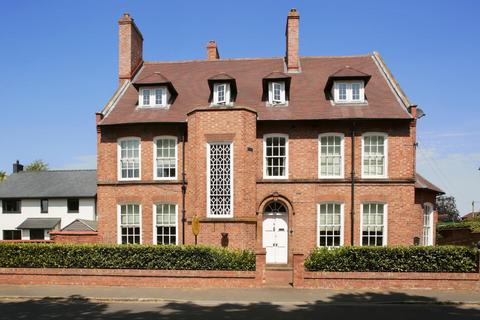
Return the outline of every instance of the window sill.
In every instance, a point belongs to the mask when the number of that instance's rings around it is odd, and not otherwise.
[[[219,217],[202,217],[198,220],[202,223],[210,223],[221,222],[242,223],[256,223],[257,221],[257,217],[225,217],[221,218]],[[191,225],[192,221],[190,218],[188,221],[189,225],[190,223]]]
[[[183,181],[179,180],[125,180],[113,181],[105,180],[103,181],[99,181],[98,180],[97,185],[101,186],[130,185],[145,185],[160,184],[164,184],[169,185],[167,184],[176,185],[181,185]]]
[[[368,106],[368,102],[367,101],[357,102],[352,101],[348,102],[343,102],[333,101],[333,100],[331,101],[334,106]]]
[[[21,214],[21,212],[2,212],[2,214]]]

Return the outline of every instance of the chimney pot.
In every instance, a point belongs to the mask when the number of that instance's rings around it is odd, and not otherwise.
[[[287,72],[300,72],[299,47],[299,14],[296,9],[292,8],[289,13],[287,17],[286,32],[286,54],[285,58],[287,67]]]
[[[215,41],[214,40],[210,40],[207,45],[207,60],[211,61],[220,59],[220,58],[217,45]]]

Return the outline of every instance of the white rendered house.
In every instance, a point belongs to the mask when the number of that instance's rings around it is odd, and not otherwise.
[[[96,221],[96,170],[62,170],[23,172],[23,167],[17,162],[14,166],[13,173],[5,181],[0,183],[0,240],[50,240],[49,231],[59,231],[76,220]]]

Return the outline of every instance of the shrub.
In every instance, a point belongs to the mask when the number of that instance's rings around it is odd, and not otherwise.
[[[24,243],[0,243],[0,267],[54,268],[82,268],[121,269],[150,269],[173,270],[255,270],[255,255],[252,251],[244,250],[232,250],[205,246],[143,245],[76,245],[54,244]]]
[[[325,248],[317,248],[306,258],[305,267],[308,271],[370,272],[477,272],[477,251],[466,247],[451,246],[431,247],[414,246],[404,247],[398,247],[344,247],[331,249]]]
[[[451,230],[468,228],[472,232],[480,232],[480,219],[476,218],[475,219],[462,221],[458,222],[445,222],[437,224],[437,231]]]

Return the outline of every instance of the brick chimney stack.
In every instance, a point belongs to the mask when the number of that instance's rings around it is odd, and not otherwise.
[[[22,172],[24,168],[24,166],[20,164],[19,160],[17,160],[16,163],[13,164],[13,168],[12,172],[15,173]]]
[[[286,32],[286,54],[285,58],[288,72],[300,72],[299,49],[299,20],[300,16],[296,9],[291,9],[287,17]]]
[[[120,83],[132,79],[136,72],[141,66],[143,62],[143,36],[134,22],[129,13],[124,13],[118,22],[119,26],[119,79]]]
[[[220,58],[216,42],[214,40],[210,40],[208,44],[207,45],[207,60],[211,61],[220,59]]]

